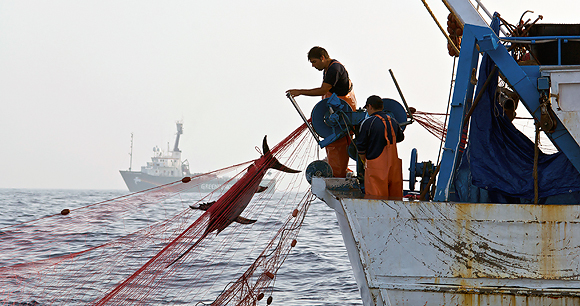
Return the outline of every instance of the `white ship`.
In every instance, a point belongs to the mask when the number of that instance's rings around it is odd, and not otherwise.
[[[154,154],[151,158],[151,162],[147,162],[146,166],[142,166],[140,171],[119,170],[130,192],[136,192],[145,190],[180,181],[185,177],[200,176],[194,188],[185,190],[191,192],[210,192],[220,187],[225,184],[225,189],[230,187],[236,182],[229,177],[224,177],[213,174],[191,173],[189,168],[189,164],[187,160],[182,160],[182,153],[179,147],[180,136],[183,134],[183,124],[180,122],[176,122],[177,132],[173,149],[166,153],[157,147],[153,149]],[[262,182],[265,184],[275,183],[275,179],[265,178]],[[204,181],[199,183],[200,179]]]

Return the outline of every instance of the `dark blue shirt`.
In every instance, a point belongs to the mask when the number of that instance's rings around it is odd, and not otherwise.
[[[333,59],[330,64],[327,70],[323,74],[323,82],[331,85],[332,87],[329,91],[336,94],[338,96],[346,96],[350,91],[350,83],[348,73],[344,66],[338,61]]]
[[[359,131],[359,134],[356,140],[356,143],[359,154],[365,154],[367,159],[374,159],[380,156],[384,148],[388,143],[385,137],[385,127],[381,119],[374,115],[378,115],[385,119],[388,131],[387,136],[390,142],[392,143],[392,138],[391,127],[389,123],[388,116],[384,111],[381,111],[376,113],[364,120]],[[401,142],[404,138],[404,134],[397,121],[391,117],[391,124],[393,125],[393,129],[396,136],[396,142]]]

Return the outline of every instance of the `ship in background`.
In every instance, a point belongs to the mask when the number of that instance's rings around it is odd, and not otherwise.
[[[187,160],[181,161],[181,151],[179,148],[179,142],[181,134],[183,134],[183,124],[180,122],[176,122],[177,132],[173,149],[166,154],[157,146],[153,148],[154,155],[151,157],[151,161],[147,162],[146,166],[142,166],[140,171],[131,171],[131,166],[129,170],[119,170],[130,192],[137,192],[174,182],[180,180],[184,177],[191,176],[189,168],[189,164]]]
[[[183,122],[176,122],[177,131],[173,149],[165,153],[158,147],[153,148],[154,154],[151,158],[151,162],[147,162],[146,166],[142,166],[140,171],[120,170],[122,177],[130,192],[137,192],[179,181],[184,177],[192,177],[201,173],[190,173],[189,164],[187,159],[182,161],[182,153],[179,147],[180,136],[183,134]],[[190,190],[190,192],[198,191],[205,192],[210,192],[225,184],[227,189],[236,182],[229,177],[216,176]],[[265,178],[262,182],[264,186],[275,183],[274,179]]]

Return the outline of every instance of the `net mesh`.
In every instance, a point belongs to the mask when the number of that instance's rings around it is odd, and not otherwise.
[[[206,231],[211,219],[219,219],[220,215],[228,211],[212,207],[208,211],[192,210],[189,206],[216,201],[228,195],[228,191],[238,185],[238,194],[245,194],[251,190],[244,190],[262,176],[247,177],[257,160],[243,163],[208,173],[193,176],[189,182],[179,181],[143,191],[73,209],[66,209],[51,215],[0,229],[0,305],[141,305],[172,304],[252,305],[265,294],[271,293],[276,273],[290,252],[309,206],[313,199],[303,175],[270,170],[267,189],[263,192],[255,194],[241,216],[259,221],[252,224],[232,223],[220,233]],[[271,150],[272,156],[288,167],[303,171],[315,157],[318,149],[303,124]],[[231,177],[227,182],[219,185],[211,192],[201,192],[201,184],[211,185],[226,176]],[[181,259],[174,261],[198,241],[197,245]]]

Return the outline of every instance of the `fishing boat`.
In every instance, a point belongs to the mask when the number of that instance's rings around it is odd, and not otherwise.
[[[580,305],[580,99],[580,54],[577,50],[580,38],[576,25],[543,25],[534,21],[511,28],[504,24],[509,33],[500,33],[498,24],[506,22],[493,15],[489,24],[469,0],[443,0],[454,18],[460,22],[461,45],[451,45],[450,51],[459,48],[455,82],[446,129],[446,136],[439,163],[417,162],[417,152],[413,151],[409,173],[409,197],[404,199],[386,199],[365,197],[356,178],[332,178],[325,174],[324,165],[313,163],[307,173],[314,194],[335,211],[338,222],[364,305]],[[354,126],[361,114],[338,109],[328,101],[322,100],[313,110],[311,127],[323,140],[337,136],[345,127],[328,119],[334,114],[344,115]],[[536,123],[536,141],[532,141],[513,126],[508,105],[516,99],[526,108]],[[553,154],[544,154],[538,148],[539,133],[544,133],[559,151]],[[412,122],[412,113],[405,117],[395,116],[400,123]],[[412,192],[417,178],[421,179],[421,192]],[[450,37],[450,42],[458,42],[457,38]]]
[[[140,171],[120,170],[121,175],[126,185],[130,192],[137,192],[147,190],[180,181],[185,177],[195,177],[200,176],[195,188],[186,189],[187,192],[210,192],[220,188],[228,188],[234,185],[237,180],[226,176],[221,176],[211,173],[191,173],[189,167],[189,163],[187,159],[182,161],[182,153],[179,147],[180,137],[183,133],[183,122],[176,122],[177,131],[173,148],[166,153],[157,146],[152,149],[154,153],[150,161],[144,166],[142,166]],[[271,178],[264,178],[261,184],[275,184],[275,179]],[[199,182],[202,178],[204,182]]]

